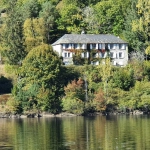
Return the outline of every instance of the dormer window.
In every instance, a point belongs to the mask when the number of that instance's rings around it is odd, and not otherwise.
[[[80,49],[80,44],[74,44],[74,49]]]
[[[125,44],[119,44],[119,49],[125,49]]]
[[[90,49],[96,49],[96,44],[94,43],[95,44],[90,44]]]
[[[110,44],[110,49],[115,49],[115,44]]]
[[[63,44],[63,49],[68,49],[69,48],[69,44]]]
[[[74,44],[74,49],[77,49],[78,45],[79,44]]]
[[[68,49],[69,48],[69,44],[65,44],[65,48]]]
[[[86,49],[86,44],[82,44],[82,49]]]
[[[117,49],[118,48],[118,44],[110,44],[110,49]]]

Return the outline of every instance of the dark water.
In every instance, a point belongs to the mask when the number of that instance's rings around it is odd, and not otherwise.
[[[9,119],[0,119],[0,150],[150,150],[150,116],[131,116],[121,115],[119,116],[106,116],[86,117],[82,117],[50,118],[43,118]]]

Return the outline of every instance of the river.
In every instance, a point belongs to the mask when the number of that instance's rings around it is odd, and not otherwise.
[[[18,119],[0,118],[0,150],[150,150],[150,116],[144,115],[135,115],[137,116],[129,115],[115,115],[113,116],[93,116],[87,117],[79,116],[75,117],[49,118],[28,118]]]

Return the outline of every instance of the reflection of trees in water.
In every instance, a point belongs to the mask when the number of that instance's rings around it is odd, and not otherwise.
[[[150,145],[149,141],[150,139],[149,129],[150,123],[148,116],[118,115],[116,116],[94,116],[84,117],[80,116],[76,117],[51,118],[44,118],[14,119],[6,119],[0,120],[0,149],[15,150],[76,150],[93,150],[102,149],[106,150],[123,149],[134,149],[138,150],[145,149],[149,149]],[[5,145],[7,147],[1,147]]]
[[[6,150],[12,149],[13,144],[12,143],[12,129],[13,125],[9,119],[6,119],[0,118],[0,148],[1,150],[4,149],[8,149]]]
[[[30,118],[26,119],[21,119],[21,121],[19,121],[16,127],[16,135],[14,143],[15,144],[15,148],[16,150],[20,149],[25,150],[56,150],[60,149],[66,150],[64,149],[62,144],[63,140],[62,138],[64,137],[62,134],[61,124],[59,120],[55,118]]]

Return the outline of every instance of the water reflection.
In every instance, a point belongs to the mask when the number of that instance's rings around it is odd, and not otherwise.
[[[119,116],[97,116],[85,117],[77,116],[79,117],[49,118],[39,118],[17,119],[0,119],[0,149],[3,150],[124,150],[128,149],[133,150],[141,150],[146,149],[146,150],[150,149],[150,133],[149,135],[150,117],[148,116],[139,116],[121,115]]]

